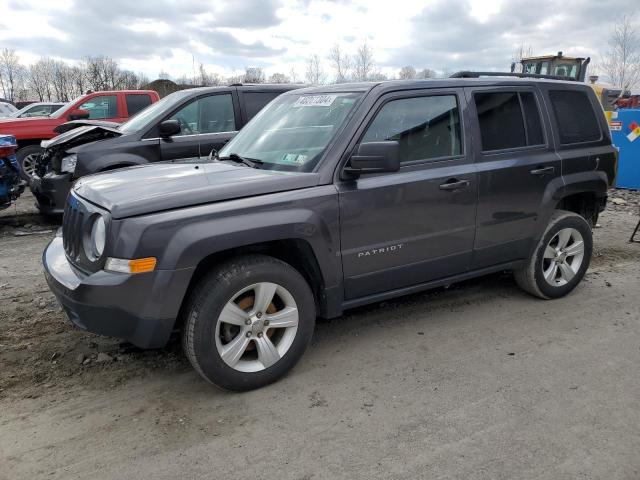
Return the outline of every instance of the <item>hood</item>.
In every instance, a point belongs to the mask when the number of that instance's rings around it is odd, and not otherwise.
[[[81,178],[76,183],[74,189],[76,194],[95,204],[102,206],[111,212],[113,218],[121,218],[207,203],[310,187],[318,185],[319,175],[314,173],[285,172],[255,169],[240,165],[218,162],[203,162],[199,160],[194,162],[165,163],[137,166]]]
[[[54,132],[61,134],[71,130],[75,129],[82,126],[99,126],[111,129],[117,130],[120,124],[113,122],[102,120],[73,120],[59,125],[54,128]]]
[[[42,141],[41,146],[46,149],[49,148],[62,145],[78,145],[94,141],[101,136],[119,136],[123,134],[116,128],[109,126],[94,126],[88,125],[86,126],[78,126],[59,135],[50,140]]]
[[[57,125],[61,120],[50,117],[37,117],[21,118],[9,117],[7,118],[0,118],[0,129],[3,129],[6,125],[17,126],[23,126],[27,127],[32,125],[47,124]]]

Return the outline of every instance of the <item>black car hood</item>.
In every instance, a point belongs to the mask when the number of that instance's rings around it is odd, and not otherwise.
[[[315,173],[302,173],[255,169],[244,166],[220,162],[185,161],[177,163],[160,163],[130,167],[112,172],[102,173],[81,178],[75,184],[74,191],[79,196],[110,211],[113,218],[121,218],[178,208],[250,196],[311,187],[318,184],[319,176]]]
[[[102,120],[75,120],[63,123],[59,125],[54,128],[54,132],[61,134],[66,132],[77,128],[83,126],[99,126],[106,127],[114,129],[118,128],[120,124],[113,122]]]
[[[49,148],[66,144],[83,144],[82,139],[86,138],[87,142],[94,141],[100,133],[113,136],[119,136],[123,134],[115,127],[104,125],[86,125],[84,126],[79,126],[73,129],[59,135],[50,140],[41,141],[41,146],[44,148]]]

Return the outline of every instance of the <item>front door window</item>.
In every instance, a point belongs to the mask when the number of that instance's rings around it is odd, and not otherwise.
[[[95,96],[81,104],[78,108],[81,110],[85,110],[89,112],[89,119],[99,119],[118,118],[117,100],[117,95],[100,95],[99,96]]]

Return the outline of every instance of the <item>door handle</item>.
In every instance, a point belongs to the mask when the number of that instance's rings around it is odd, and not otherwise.
[[[439,185],[439,189],[448,191],[466,188],[471,183],[467,180],[462,180],[452,179],[441,185]]]
[[[534,175],[544,176],[544,175],[553,173],[556,169],[552,166],[547,166],[549,167],[539,167],[530,171],[531,174]]]

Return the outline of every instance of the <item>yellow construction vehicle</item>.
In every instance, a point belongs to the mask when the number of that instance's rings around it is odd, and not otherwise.
[[[560,77],[566,77],[567,80],[584,81],[588,64],[591,58],[571,57],[563,56],[563,52],[559,51],[557,55],[551,55],[523,58],[520,62],[522,66],[522,73],[527,74],[546,75]],[[516,62],[511,64],[511,71],[515,72]]]
[[[523,74],[540,75],[545,75],[577,81],[583,82],[585,79],[587,67],[590,62],[590,58],[574,57],[563,56],[563,52],[559,51],[556,55],[539,56],[524,58],[520,61]],[[596,93],[604,109],[609,111],[614,110],[622,94],[622,89],[611,86],[597,83],[598,76],[589,76],[589,83]],[[516,64],[514,61],[511,66],[511,72],[515,72]]]

